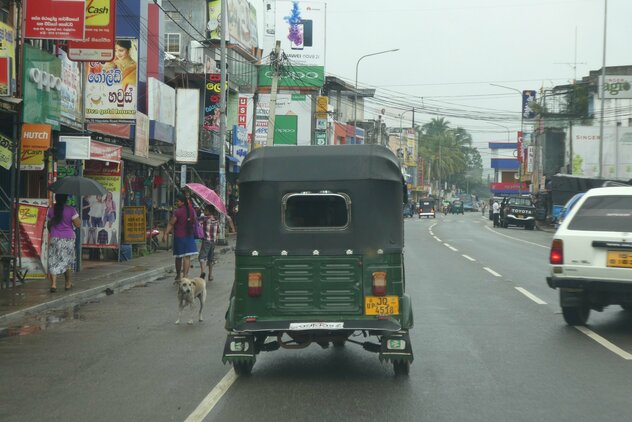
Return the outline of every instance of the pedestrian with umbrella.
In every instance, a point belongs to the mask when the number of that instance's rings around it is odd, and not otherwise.
[[[81,227],[81,220],[76,210],[72,207],[66,204],[68,195],[59,193],[55,195],[55,205],[47,211],[47,227],[49,231],[49,244],[48,271],[50,283],[50,292],[53,293],[57,291],[57,276],[63,273],[65,278],[65,290],[72,289],[71,270],[75,265],[76,260],[75,251],[75,233],[74,229]]]
[[[64,273],[65,281],[65,290],[72,289],[71,271],[76,262],[75,245],[75,228],[81,227],[81,219],[76,209],[66,204],[70,193],[78,198],[87,195],[105,194],[106,190],[100,183],[88,178],[77,176],[70,176],[58,180],[48,188],[55,193],[55,205],[47,211],[47,227],[49,231],[49,244],[48,271],[50,283],[50,292],[54,293],[57,289],[57,276]]]

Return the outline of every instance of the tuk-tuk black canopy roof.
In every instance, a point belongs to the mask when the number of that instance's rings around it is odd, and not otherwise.
[[[279,255],[280,251],[286,251],[290,255],[311,255],[315,249],[321,254],[343,254],[349,249],[361,254],[374,253],[379,249],[387,253],[401,252],[403,245],[403,226],[402,217],[403,179],[397,158],[387,147],[376,145],[342,145],[338,146],[283,146],[265,147],[252,151],[244,160],[239,178],[240,205],[237,219],[238,227],[236,254],[249,254],[255,250],[261,255]],[[349,226],[343,230],[296,231],[283,226],[283,195],[294,193],[323,191],[346,194],[351,200],[351,216]]]
[[[241,183],[260,181],[315,181],[338,180],[364,180],[368,179],[389,180],[401,183],[402,177],[397,159],[393,153],[384,146],[376,145],[337,145],[333,146],[280,146],[259,148],[251,152],[246,158],[243,163],[239,178]]]

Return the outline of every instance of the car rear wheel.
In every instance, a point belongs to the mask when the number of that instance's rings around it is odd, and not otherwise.
[[[569,325],[574,326],[581,325],[585,325],[588,319],[590,312],[590,308],[585,304],[574,306],[562,307],[562,311],[565,322]]]

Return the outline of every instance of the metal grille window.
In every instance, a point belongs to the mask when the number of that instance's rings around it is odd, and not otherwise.
[[[170,54],[175,55],[180,55],[181,51],[181,34],[177,33],[165,33],[165,51]]]
[[[284,224],[287,228],[296,230],[327,229],[341,230],[348,226],[350,218],[350,208],[351,202],[349,197],[345,194],[331,193],[327,192],[315,193],[306,193],[287,194],[283,199],[283,220]]]

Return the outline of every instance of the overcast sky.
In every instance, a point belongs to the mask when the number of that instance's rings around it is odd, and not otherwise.
[[[360,62],[358,76],[359,86],[377,88],[375,103],[368,106],[365,118],[375,118],[384,107],[388,124],[399,127],[399,113],[416,105],[415,123],[426,123],[434,116],[423,112],[424,107],[444,114],[454,127],[460,126],[472,133],[476,147],[484,147],[488,141],[506,140],[509,132],[512,140],[520,126],[521,97],[518,92],[489,85],[495,83],[519,90],[546,88],[572,82],[575,71],[578,79],[602,67],[604,23],[604,0],[328,0],[327,4],[326,75],[334,75],[355,84],[356,63],[362,55],[399,47],[400,51],[365,58]],[[608,0],[606,66],[632,65],[632,0]],[[410,126],[411,111],[403,116],[403,126]],[[258,9],[262,8],[261,2],[251,0]],[[496,125],[480,120],[490,118]],[[489,161],[483,156],[486,167]]]

